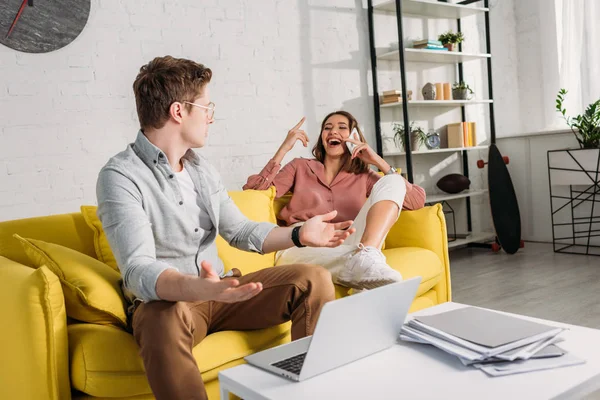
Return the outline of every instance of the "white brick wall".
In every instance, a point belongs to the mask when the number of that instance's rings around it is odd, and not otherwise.
[[[125,0],[93,0],[88,24],[78,39],[68,46],[53,53],[36,55],[19,53],[0,45],[0,220],[76,211],[81,204],[94,204],[97,173],[106,160],[134,139],[138,126],[131,86],[139,67],[154,57],[167,54],[194,59],[213,68],[212,97],[217,106],[216,121],[211,128],[208,148],[201,150],[218,168],[228,189],[240,189],[249,174],[258,172],[276,150],[288,129],[304,115],[308,118],[305,127],[313,143],[318,135],[319,122],[327,112],[342,108],[352,112],[366,129],[367,140],[374,145],[370,68],[366,12],[360,1],[334,0],[323,1],[231,0],[149,0],[142,3]],[[299,145],[286,159],[310,153]],[[508,82],[515,78],[504,75]],[[496,30],[503,24],[498,20]]]

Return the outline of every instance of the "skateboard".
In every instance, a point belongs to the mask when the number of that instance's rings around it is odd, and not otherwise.
[[[496,235],[496,242],[491,245],[492,251],[497,252],[502,249],[509,254],[515,254],[520,248],[524,247],[524,243],[521,239],[521,223],[519,207],[516,195],[509,171],[506,166],[510,161],[508,157],[503,157],[495,144],[491,144],[489,148],[488,159],[487,163],[482,160],[477,160],[477,165],[480,169],[488,165],[488,177],[489,199],[492,218]]]

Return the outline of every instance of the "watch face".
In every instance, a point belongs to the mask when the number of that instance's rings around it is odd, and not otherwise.
[[[441,141],[440,142],[440,137],[438,133],[432,133],[427,136],[426,141],[426,146],[430,149],[435,149],[439,148]]]
[[[90,0],[0,0],[0,43],[19,51],[31,53],[41,53],[50,52],[61,48],[72,42],[81,33],[87,22],[90,11]]]

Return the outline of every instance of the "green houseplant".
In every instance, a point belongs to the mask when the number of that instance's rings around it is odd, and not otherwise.
[[[566,110],[563,105],[567,90],[561,88],[558,93],[556,101],[556,110],[560,113],[575,136],[581,148],[588,149],[593,149],[600,148],[600,99],[588,105],[583,114],[576,116],[572,118],[566,115]]]
[[[462,81],[461,82],[457,82],[453,85],[452,92],[452,96],[454,100],[469,100],[471,99],[473,94],[474,94],[473,90],[471,89],[469,85]]]
[[[448,31],[438,36],[438,40],[442,43],[444,47],[448,48],[448,51],[454,51],[455,46],[464,41],[464,37],[462,32],[456,32]]]
[[[427,136],[425,132],[418,126],[414,127],[414,122],[411,122],[410,126],[411,150],[413,151],[418,149],[422,145],[426,143]],[[394,134],[393,140],[397,147],[406,151],[405,139],[404,128],[404,124],[397,123],[393,123],[392,127]]]

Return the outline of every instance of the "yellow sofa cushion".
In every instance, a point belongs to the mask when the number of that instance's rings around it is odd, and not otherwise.
[[[103,229],[101,222],[97,214],[97,206],[83,206],[79,207],[85,221],[93,232],[94,234],[94,245],[96,256],[99,260],[117,271],[119,271],[116,260]]]
[[[267,222],[276,223],[275,214],[273,207],[273,203],[276,192],[274,186],[266,190],[262,191],[256,190],[236,191],[228,192],[231,198],[245,216],[253,221],[260,222]],[[275,260],[275,253],[265,254],[251,253],[231,247],[221,236],[217,236],[216,243],[219,256],[223,262],[227,271],[233,268],[238,268],[244,275],[268,267],[273,267]]]
[[[397,223],[393,225],[386,237],[386,248],[409,247],[426,248],[435,252],[440,260],[444,260],[447,253],[447,248],[446,231],[445,226],[440,219],[441,205],[437,205],[429,207],[425,207],[418,210],[410,211],[401,213]]]
[[[65,299],[67,315],[77,320],[97,324],[116,324],[122,327],[126,327],[127,323],[125,302],[122,296],[120,286],[120,274],[98,260],[63,246],[32,239],[27,239],[14,235],[20,241],[33,264],[37,267],[45,265],[59,278],[62,285]]]
[[[121,397],[141,395],[150,392],[142,361],[139,355],[139,349],[132,335],[115,327],[85,324],[75,324],[68,326],[71,382],[74,388],[90,395],[101,397]],[[202,342],[193,349],[193,353],[204,381],[208,382],[217,379],[218,368],[261,350],[289,342],[291,322],[270,328],[252,331],[224,331],[208,335]]]
[[[383,253],[385,255],[388,265],[397,270],[401,273],[404,279],[409,279],[417,276],[421,276],[421,282],[416,294],[416,298],[428,291],[438,283],[442,276],[443,266],[438,256],[432,251],[420,248],[408,247],[403,248],[397,248],[384,250]]]
[[[435,289],[431,289],[420,296],[415,298],[409,310],[409,313],[417,312],[417,311],[431,307],[435,306],[435,305],[439,304],[438,299],[438,294]]]
[[[45,267],[34,270],[0,256],[0,304],[2,304],[2,323],[3,327],[1,332],[2,348],[0,367],[0,397],[4,399],[69,399],[71,394],[70,385],[67,372],[68,364],[66,315],[63,295],[59,278]]]

